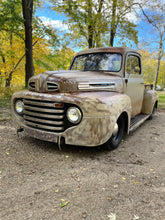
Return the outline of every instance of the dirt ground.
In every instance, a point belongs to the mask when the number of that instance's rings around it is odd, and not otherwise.
[[[94,148],[86,148],[71,146],[65,146],[62,151],[59,151],[57,146],[53,143],[38,140],[30,138],[22,134],[18,138],[11,120],[10,112],[4,108],[0,108],[0,117],[0,220],[82,220],[80,219],[92,220],[165,220],[165,112],[157,112],[155,117],[151,120],[146,121],[143,125],[130,135],[126,137],[119,147],[114,151],[106,151],[102,149]]]

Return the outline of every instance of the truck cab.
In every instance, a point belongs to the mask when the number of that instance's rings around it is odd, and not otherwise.
[[[29,85],[28,90],[15,93],[12,98],[12,111],[14,123],[18,132],[22,131],[29,136],[44,140],[50,141],[58,143],[59,148],[61,148],[61,143],[93,147],[94,146],[103,146],[109,149],[114,149],[118,147],[125,132],[128,134],[144,122],[148,118],[152,118],[158,102],[158,98],[157,94],[153,89],[153,85],[145,85],[142,72],[141,55],[136,51],[132,49],[120,47],[115,47],[111,48],[99,48],[91,49],[79,52],[73,59],[69,71],[48,71],[32,77],[29,81]]]

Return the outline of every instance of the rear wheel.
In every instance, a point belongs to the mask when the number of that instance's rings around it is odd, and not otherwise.
[[[156,107],[156,103],[155,103],[153,108],[152,113],[148,119],[153,119],[153,118],[155,115]]]
[[[120,144],[124,134],[125,128],[125,119],[123,115],[121,115],[118,119],[115,126],[114,131],[111,137],[110,138],[104,145],[106,149],[111,150],[116,149],[119,145]]]

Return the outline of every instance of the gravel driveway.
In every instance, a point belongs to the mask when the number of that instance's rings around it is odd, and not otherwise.
[[[80,219],[92,220],[165,220],[165,112],[158,112],[155,117],[151,120],[146,121],[143,125],[125,139],[116,151],[106,151],[102,149],[94,148],[86,148],[70,146],[65,146],[60,152],[54,143],[46,142],[30,138],[22,134],[18,138],[9,116],[10,112],[4,109],[0,109],[3,116],[0,121],[0,220],[82,220]]]

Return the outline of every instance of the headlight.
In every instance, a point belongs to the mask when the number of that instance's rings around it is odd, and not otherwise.
[[[81,111],[77,108],[75,107],[70,107],[67,111],[67,117],[70,122],[75,124],[79,123],[82,117]]]
[[[19,100],[17,100],[15,104],[15,109],[18,114],[21,114],[23,112],[23,108],[24,104],[23,101]]]

